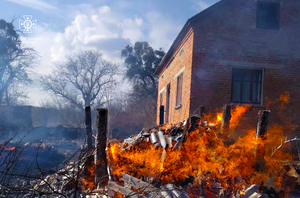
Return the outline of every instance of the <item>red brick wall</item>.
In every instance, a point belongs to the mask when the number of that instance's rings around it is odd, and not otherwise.
[[[263,82],[262,105],[254,105],[250,108],[241,122],[242,127],[236,130],[237,134],[242,133],[241,128],[246,128],[251,127],[254,129],[256,125],[257,113],[259,109],[271,109],[270,124],[278,123],[284,126],[290,122],[294,124],[300,124],[300,35],[300,0],[265,0],[269,2],[276,2],[281,4],[280,23],[280,30],[256,29],[256,16],[257,0],[223,0],[222,5],[211,10],[192,23],[193,33],[188,35],[186,39],[178,49],[174,55],[174,59],[169,66],[162,71],[159,77],[159,93],[163,87],[167,88],[167,84],[171,82],[171,93],[170,122],[174,123],[187,118],[190,113],[195,111],[200,105],[205,105],[206,113],[210,112],[213,113],[220,111],[223,105],[231,103],[231,90],[232,68],[259,69],[263,69]],[[176,85],[176,81],[175,74],[185,66],[184,79],[183,104],[181,109],[175,111]],[[290,94],[290,102],[283,108],[278,100],[281,94],[287,92]],[[165,105],[166,89],[163,91],[163,105]],[[286,132],[293,131],[292,127],[286,127]],[[184,53],[179,57],[179,52],[183,47]],[[157,116],[159,116],[159,107]]]
[[[176,51],[173,56],[174,59],[171,62],[159,75],[158,96],[158,100],[157,106],[158,104],[157,121],[157,125],[159,122],[159,116],[160,96],[160,92],[164,87],[163,96],[163,105],[166,106],[166,96],[167,86],[170,82],[171,87],[170,102],[169,123],[175,123],[181,120],[185,120],[188,116],[190,112],[189,113],[190,105],[190,99],[191,77],[192,62],[193,46],[193,33],[191,28]],[[175,109],[176,103],[177,79],[175,75],[183,69],[184,67],[183,76],[182,103],[182,107],[178,109]],[[183,52],[180,56],[180,52],[183,48]]]
[[[300,124],[299,118],[300,114],[300,39],[300,1],[296,0],[278,0],[274,1],[270,0],[268,2],[281,2],[280,26],[280,30],[256,29],[256,0],[227,0],[220,9],[213,10],[202,18],[198,20],[193,24],[194,36],[194,41],[190,112],[192,112],[201,105],[205,105],[207,112],[215,112],[225,104],[231,103],[231,89],[232,67],[263,69],[263,98],[261,107],[253,106],[241,124],[255,127],[258,109],[265,109],[268,101],[278,101],[267,107],[271,110],[270,121],[272,126],[275,122],[282,124],[288,121],[296,124]],[[290,101],[285,109],[280,109],[279,96],[286,91],[290,94]],[[224,61],[230,61],[234,64],[224,64]],[[254,64],[245,66],[246,62]]]

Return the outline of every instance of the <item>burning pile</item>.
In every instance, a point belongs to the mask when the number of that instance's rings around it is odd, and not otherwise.
[[[110,143],[109,151],[110,155],[110,164],[113,175],[120,176],[124,173],[149,182],[157,186],[172,184],[176,186],[182,186],[188,193],[191,197],[195,193],[193,189],[198,189],[196,196],[212,193],[217,189],[219,194],[221,188],[226,195],[233,194],[244,194],[246,189],[255,184],[259,184],[265,194],[267,189],[273,189],[286,191],[290,191],[285,184],[284,179],[291,175],[291,170],[296,170],[295,160],[292,152],[285,152],[285,149],[281,149],[285,137],[283,133],[283,127],[278,125],[269,127],[268,132],[263,138],[256,136],[256,129],[249,129],[248,132],[236,140],[232,140],[228,131],[222,130],[221,126],[222,114],[220,113],[215,116],[205,116],[199,117],[193,116],[183,123],[175,126],[169,126],[165,125],[158,128],[154,128],[147,131],[143,131],[136,136],[125,140],[121,143],[115,142]],[[247,106],[237,106],[231,114],[229,130],[234,130],[238,124],[240,119],[249,107]]]

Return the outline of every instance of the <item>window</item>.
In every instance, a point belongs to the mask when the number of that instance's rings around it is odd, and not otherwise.
[[[233,69],[232,84],[232,102],[237,103],[245,103],[260,104],[261,102],[261,97],[262,77],[262,70],[255,70],[237,69]]]
[[[182,54],[183,54],[184,50],[185,49],[182,49],[179,54],[180,57]]]
[[[177,86],[176,101],[176,107],[179,107],[182,103],[182,94],[183,78],[183,73],[181,73],[177,78]]]
[[[257,28],[271,29],[278,30],[279,30],[279,24],[280,8],[280,4],[278,3],[274,3],[257,1]]]

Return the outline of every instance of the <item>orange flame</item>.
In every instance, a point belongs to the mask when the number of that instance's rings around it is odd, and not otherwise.
[[[286,108],[284,107],[289,103],[290,99],[290,94],[287,92],[283,92],[285,93],[280,94],[279,98],[278,98],[274,100],[267,100],[266,103],[266,108],[269,109],[271,105],[278,103],[280,104],[280,109]]]
[[[274,152],[274,147],[282,145],[282,142],[285,138],[284,131],[284,127],[278,125],[274,125],[268,128],[266,139],[256,138],[256,132],[255,128],[249,130],[234,142],[229,143],[228,137],[224,137],[219,133],[217,127],[213,127],[209,128],[202,126],[187,134],[186,140],[180,150],[176,150],[160,148],[154,148],[150,142],[142,141],[137,144],[132,146],[129,150],[123,150],[121,144],[115,142],[110,145],[109,151],[111,154],[112,173],[118,176],[122,173],[126,173],[138,178],[144,177],[153,178],[158,178],[162,184],[172,183],[180,185],[188,178],[194,177],[193,185],[198,186],[204,182],[207,186],[211,186],[216,177],[223,187],[243,190],[248,186],[255,183],[258,184],[262,183],[272,175],[274,188],[283,184],[283,180],[282,175],[286,172],[283,162],[287,163],[292,161],[294,156],[281,148]],[[232,108],[230,124],[230,130],[234,131],[251,105],[244,105]],[[203,119],[210,123],[214,123],[219,124],[222,120],[222,112],[221,113],[205,115]],[[262,160],[264,164],[265,168],[261,170],[257,168],[257,153],[260,148],[265,148],[265,154]],[[277,101],[285,105],[289,102],[290,97],[288,93],[283,93]]]
[[[241,106],[236,106],[234,110],[232,110],[231,115],[230,125],[230,129],[233,130],[237,127],[239,123],[241,118],[244,114],[250,107],[250,105],[245,105]],[[217,113],[216,117],[214,117],[210,115],[205,115],[205,119],[209,120],[215,123],[216,124],[220,124],[222,121],[223,114],[224,113],[221,112]]]
[[[289,102],[290,98],[290,94],[288,92],[284,92],[286,93],[281,94],[279,98],[280,103],[280,107],[281,109],[285,107]]]
[[[217,123],[220,123],[222,120],[223,113],[218,113],[217,116]]]
[[[4,150],[8,150],[11,151],[15,150],[15,147],[7,147],[5,148],[4,149]]]
[[[240,120],[244,114],[250,107],[250,105],[244,105],[242,106],[236,106],[236,108],[231,112],[230,129],[230,130],[234,130],[238,125],[240,121]]]
[[[225,140],[217,136],[215,129],[208,129],[204,126],[189,133],[181,150],[175,150],[167,149],[166,151],[162,148],[155,149],[151,143],[144,141],[132,146],[130,150],[124,151],[118,143],[113,143],[109,149],[113,157],[111,164],[113,164],[113,174],[121,176],[122,172],[132,175],[138,178],[145,176],[149,178],[155,178],[160,175],[159,179],[163,184],[172,183],[179,185],[184,181],[191,176],[195,177],[194,185],[199,185],[201,179],[196,179],[205,177],[208,184],[217,178],[224,188],[231,187],[235,189],[244,189],[246,185],[250,185],[256,183],[260,183],[269,178],[270,174],[275,174],[277,183],[273,185],[278,185],[280,180],[278,178],[283,169],[282,160],[291,160],[291,156],[283,152],[278,152],[275,157],[271,157],[269,152],[265,154],[266,170],[256,170],[256,150],[258,145],[264,145],[270,151],[270,148],[275,145],[280,145],[280,139],[284,138],[282,127],[270,127],[268,133],[273,134],[268,137],[266,141],[260,139],[256,139],[255,133],[255,129],[249,131],[244,137],[240,137],[234,144],[228,145]],[[236,114],[234,116],[240,115],[246,111],[247,107],[235,109]],[[162,156],[165,151],[166,155],[162,161]]]
[[[94,176],[93,178],[94,174],[94,167],[92,166],[88,167],[87,166],[87,171],[88,171],[90,175],[87,180],[86,178],[83,182],[84,182],[84,186],[88,189],[92,189],[93,188],[95,184],[93,180]]]

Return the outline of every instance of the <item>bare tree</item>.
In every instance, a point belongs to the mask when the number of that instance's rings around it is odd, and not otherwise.
[[[32,65],[36,63],[37,57],[36,51],[31,48],[27,48],[23,47],[23,46],[18,33],[14,28],[12,22],[9,23],[2,19],[0,19],[0,104],[11,105],[15,104],[21,98],[25,98],[26,94],[19,89],[21,85],[25,85],[31,82],[31,80],[28,75],[29,69]]]
[[[117,73],[117,66],[107,61],[103,60],[102,55],[99,51],[95,50],[90,50],[68,56],[65,63],[57,66],[52,75],[42,77],[42,83],[44,90],[49,92],[59,97],[73,106],[79,109],[83,110],[85,106],[93,106],[97,100],[101,102],[96,105],[102,105],[106,103],[105,92],[112,87],[115,83],[115,77]]]
[[[65,63],[57,66],[52,75],[42,77],[42,83],[44,90],[50,92],[64,101],[70,106],[83,112],[85,106],[101,106],[108,102],[107,92],[114,86],[118,68],[116,65],[102,59],[102,54],[96,50],[89,50],[68,56]],[[92,131],[88,126],[86,129],[86,145],[88,149],[92,149]],[[91,111],[85,111],[85,118],[90,118]]]

